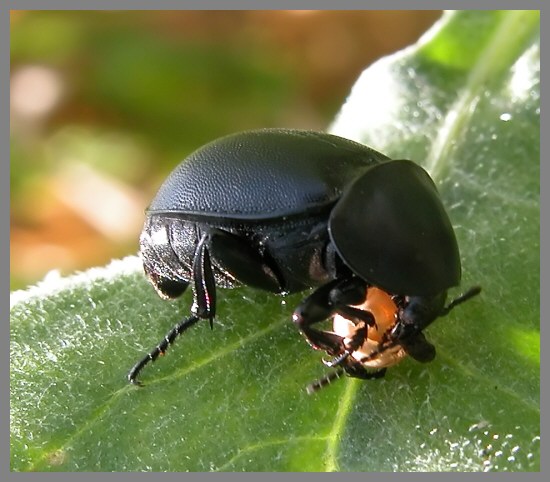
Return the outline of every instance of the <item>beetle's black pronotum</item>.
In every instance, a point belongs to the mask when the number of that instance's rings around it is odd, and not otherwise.
[[[435,351],[422,332],[432,321],[448,312],[455,304],[476,294],[477,288],[445,307],[447,290],[460,283],[461,267],[458,246],[452,226],[433,182],[425,170],[409,160],[394,160],[363,145],[330,134],[299,130],[265,129],[234,134],[214,141],[197,150],[179,165],[164,182],[148,209],[140,243],[140,251],[146,275],[162,298],[177,298],[191,285],[194,296],[191,315],[175,326],[157,346],[133,367],[128,376],[130,382],[138,384],[137,376],[145,365],[164,353],[177,336],[202,319],[212,322],[216,314],[216,287],[233,287],[241,283],[281,295],[315,288],[294,311],[293,320],[311,347],[326,351],[333,359],[329,364],[355,378],[378,378],[384,371],[371,371],[367,362],[351,356],[369,337],[363,328],[377,325],[372,310],[359,308],[369,290],[379,288],[396,300],[395,319],[373,357],[389,356],[380,354],[397,346],[417,361],[428,361],[434,358]],[[337,314],[342,316],[358,327],[352,337],[318,329],[314,325]]]

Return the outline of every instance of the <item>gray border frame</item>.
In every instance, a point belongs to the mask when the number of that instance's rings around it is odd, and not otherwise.
[[[320,10],[408,10],[453,9],[464,10],[521,9],[541,10],[544,5],[541,1],[531,0],[524,0],[520,3],[513,0],[451,0],[444,1],[438,0],[416,0],[413,6],[398,0],[339,0],[337,3],[333,0],[201,0],[200,2],[191,0],[113,0],[108,2],[104,0],[44,0],[40,2],[33,0],[0,0],[1,9],[26,10],[162,10],[166,9],[179,10],[263,10],[305,9]]]
[[[234,0],[230,1],[216,0],[203,0],[199,3],[188,0],[161,0],[154,2],[146,0],[79,1],[57,0],[38,2],[31,0],[6,1],[0,0],[0,60],[3,65],[9,65],[10,46],[9,10],[56,10],[105,9],[128,10],[199,9],[203,10],[306,9],[326,10],[429,9],[453,8],[458,9],[529,9],[545,11],[549,8],[545,3],[528,0],[522,2],[512,1],[469,0],[440,2],[432,0],[417,0],[414,5],[393,0],[341,0],[337,3],[332,0],[280,0],[276,2],[268,0]],[[149,480],[153,477],[160,477],[164,480],[210,480],[220,477],[231,480],[283,479],[292,480],[298,477],[302,480],[334,480],[334,474],[319,473],[313,474],[273,473],[215,474],[205,473],[179,474],[113,473],[75,473],[49,474],[15,473],[9,472],[9,390],[4,389],[0,391],[0,475],[2,480],[88,481],[105,480]],[[4,229],[0,230],[0,265],[3,273],[8,273],[9,261],[9,156],[9,70],[5,67],[0,70],[0,214]],[[363,480],[372,476],[380,480],[396,480],[405,477],[413,481],[438,480],[458,480],[501,479],[515,481],[519,477],[516,473],[474,474],[453,473],[435,474],[362,474],[342,473],[337,476],[349,480]],[[0,365],[0,382],[2,387],[9,387],[9,283],[6,275],[6,285],[0,291],[0,351],[4,360]],[[523,480],[542,480],[546,466],[542,443],[541,451],[541,472],[521,474]],[[550,166],[541,162],[541,201],[545,202],[542,181],[550,174]],[[541,285],[545,284],[545,274],[549,272],[550,261],[541,256]],[[541,408],[543,399],[547,399],[546,393],[548,387],[541,376]],[[548,152],[548,136],[541,136],[541,152]],[[541,211],[541,255],[546,228]],[[541,316],[548,311],[548,300],[541,297]],[[541,413],[541,429],[547,425],[545,413]],[[541,363],[546,358],[541,349]],[[548,329],[541,323],[541,332]],[[545,17],[541,15],[542,24]]]

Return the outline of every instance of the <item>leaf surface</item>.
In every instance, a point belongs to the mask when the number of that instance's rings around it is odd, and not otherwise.
[[[310,350],[289,319],[302,294],[281,298],[246,288],[220,291],[217,319],[213,331],[203,322],[179,339],[165,357],[143,370],[143,389],[126,384],[127,370],[188,312],[191,300],[189,292],[176,302],[160,301],[144,278],[137,258],[130,258],[68,278],[47,277],[39,286],[11,294],[11,470],[21,471],[540,471],[539,332],[539,89],[540,41],[538,12],[507,11],[459,12],[447,14],[418,44],[374,64],[363,73],[330,131],[361,141],[393,157],[414,159],[428,169],[437,183],[458,236],[463,268],[463,288],[480,283],[482,295],[458,308],[426,330],[438,353],[435,361],[424,366],[408,359],[390,370],[384,379],[368,382],[345,378],[310,397],[303,388],[325,372],[318,353]]]

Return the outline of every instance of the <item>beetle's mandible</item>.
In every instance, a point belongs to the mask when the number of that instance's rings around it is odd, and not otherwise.
[[[373,310],[359,308],[370,289],[380,289],[396,301],[395,318],[374,356],[391,359],[385,350],[400,350],[419,361],[431,361],[436,351],[422,333],[425,328],[456,305],[478,293],[477,287],[445,306],[447,291],[461,281],[461,264],[456,237],[435,185],[425,170],[410,160],[394,160],[364,145],[328,133],[283,129],[263,129],[234,134],[211,142],[191,154],[166,179],[148,208],[140,242],[140,253],[146,275],[162,298],[177,298],[191,285],[194,297],[190,315],[172,329],[158,345],[132,368],[128,375],[129,382],[140,384],[137,378],[143,367],[165,352],[178,336],[200,320],[208,320],[211,325],[215,316],[217,287],[232,287],[244,284],[274,293],[284,294],[314,289],[294,311],[293,320],[309,344],[333,357],[330,365],[351,376],[365,379],[381,377],[384,369],[372,371],[367,363],[352,356],[369,338],[365,329],[359,329],[351,342],[345,335],[316,328],[315,324],[339,314],[355,326],[376,327]]]

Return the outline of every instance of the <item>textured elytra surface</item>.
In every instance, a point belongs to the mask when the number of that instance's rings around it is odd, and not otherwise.
[[[263,129],[234,134],[215,140],[188,156],[167,178],[149,207],[150,212],[177,212],[208,216],[251,219],[261,219],[299,213],[327,205],[337,200],[346,186],[372,165],[387,160],[385,156],[365,146],[337,136],[309,131],[281,129]]]
[[[377,63],[365,72],[332,130],[364,142],[394,158],[407,157],[418,161],[430,171],[446,204],[461,247],[464,289],[479,282],[484,292],[429,328],[427,335],[439,350],[435,361],[424,366],[407,359],[389,371],[386,379],[369,383],[344,378],[310,398],[303,387],[324,372],[319,353],[312,352],[291,325],[290,314],[302,295],[281,298],[245,288],[220,292],[219,316],[212,332],[206,322],[196,327],[160,360],[143,372],[144,389],[128,386],[124,378],[131,365],[189,310],[190,295],[172,303],[159,300],[132,260],[60,282],[50,278],[41,289],[11,295],[11,470],[88,471],[162,470],[173,471],[292,471],[296,470],[387,471],[540,471],[539,332],[539,36],[537,12],[460,12],[448,16],[418,46]]]

